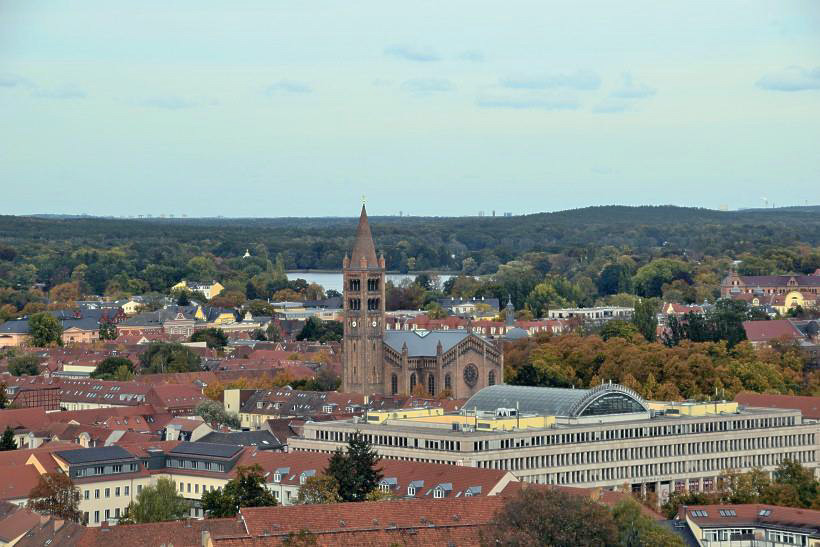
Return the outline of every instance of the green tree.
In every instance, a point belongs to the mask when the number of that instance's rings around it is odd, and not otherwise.
[[[339,484],[339,496],[345,501],[364,501],[370,492],[378,487],[379,482],[383,476],[379,467],[378,469],[379,458],[376,452],[363,436],[356,431],[350,438],[345,453],[340,449],[336,450],[332,456],[324,473],[332,478]]]
[[[815,479],[813,470],[804,467],[795,460],[785,459],[777,468],[774,473],[774,482],[780,485],[791,487],[795,492],[799,501],[799,506],[805,508],[812,508],[818,500],[820,493],[820,483]]]
[[[204,510],[209,518],[229,517],[235,515],[241,507],[251,507],[272,506],[276,505],[275,497],[265,486],[265,479],[262,468],[257,464],[250,466],[238,466],[237,471],[237,476],[228,482],[222,490],[209,491],[202,496],[202,505]]]
[[[34,376],[39,375],[40,371],[39,362],[40,364],[40,359],[33,354],[26,354],[12,357],[9,361],[8,367],[9,373],[15,376]]]
[[[663,285],[681,279],[691,284],[691,271],[689,265],[682,261],[676,259],[664,258],[659,258],[652,261],[638,269],[633,279],[636,291],[640,296],[649,297],[661,297]]]
[[[293,532],[288,533],[283,539],[282,542],[283,547],[314,547],[318,546],[318,541],[315,534],[304,528],[297,533]]]
[[[600,328],[600,336],[605,340],[615,337],[630,339],[634,336],[639,334],[638,328],[633,323],[622,320],[609,320]]]
[[[61,322],[54,316],[46,312],[41,312],[30,315],[29,322],[29,331],[32,340],[32,344],[36,347],[46,347],[54,345],[63,345],[62,338],[63,328]]]
[[[99,335],[100,340],[114,340],[118,337],[118,333],[117,328],[115,324],[110,322],[105,322],[100,324]]]
[[[283,340],[282,332],[278,324],[272,321],[271,321],[268,326],[265,332],[268,341],[275,342],[282,342]]]
[[[9,403],[7,395],[7,387],[5,383],[0,383],[0,410],[1,410],[7,407]]]
[[[180,344],[172,343],[152,343],[147,347],[149,348],[140,355],[140,362],[142,369],[141,373],[161,373],[192,372],[201,370],[201,358],[189,348]]]
[[[598,279],[597,288],[600,295],[612,295],[620,293],[627,293],[632,292],[632,287],[631,272],[627,265],[616,263],[605,265]]]
[[[91,374],[92,378],[107,380],[127,380],[129,376],[133,377],[134,369],[134,365],[132,361],[126,358],[113,356],[106,358],[97,365],[95,369]],[[120,370],[124,366],[124,371]]]
[[[4,431],[2,437],[0,440],[0,451],[5,451],[16,450],[18,447],[17,443],[14,437],[14,430],[9,426],[7,426]]]
[[[340,341],[343,335],[343,326],[341,322],[332,320],[324,321],[316,317],[310,317],[305,321],[305,325],[297,336],[297,340],[306,340],[323,342]]]
[[[188,504],[184,498],[178,494],[175,483],[169,478],[159,478],[155,484],[145,487],[138,493],[135,501],[129,504],[120,523],[148,523],[183,519],[188,513]]]
[[[225,425],[234,429],[239,429],[241,426],[240,419],[236,413],[230,413],[225,410],[222,404],[212,400],[204,400],[198,404],[195,410],[195,414],[201,417],[209,424]]]
[[[193,342],[206,342],[207,348],[224,348],[228,343],[227,336],[221,328],[209,328],[197,331],[191,336],[190,341]]]
[[[655,341],[657,336],[657,314],[659,306],[658,301],[653,298],[643,298],[635,304],[632,322],[647,341]]]
[[[34,511],[55,516],[62,519],[80,522],[82,517],[79,507],[79,492],[69,477],[63,473],[45,473],[39,477],[38,482],[29,493],[27,507]]]
[[[176,302],[178,306],[189,306],[191,302],[190,299],[190,293],[187,289],[183,289],[178,292],[177,300]]]
[[[297,502],[300,504],[323,504],[336,503],[343,500],[339,495],[339,485],[335,478],[326,474],[320,474],[306,479],[304,484],[299,487]]]
[[[618,543],[618,532],[612,515],[606,507],[597,503],[582,495],[574,495],[551,488],[528,487],[523,489],[504,504],[481,534],[481,544],[485,546],[506,545],[534,546],[545,545],[560,547],[571,547],[584,545],[613,546]]]
[[[634,499],[627,499],[615,505],[611,511],[620,536],[620,545],[626,547],[683,547],[684,544],[680,536],[672,531],[662,527],[655,521],[642,513],[640,505]]]

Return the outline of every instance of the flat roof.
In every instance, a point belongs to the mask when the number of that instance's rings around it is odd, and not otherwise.
[[[70,464],[78,464],[116,460],[131,459],[135,459],[135,456],[120,446],[109,446],[107,447],[98,447],[56,452],[55,454]]]
[[[241,451],[244,447],[236,445],[201,442],[182,442],[171,450],[169,454],[180,455],[203,456],[225,458],[231,458]]]

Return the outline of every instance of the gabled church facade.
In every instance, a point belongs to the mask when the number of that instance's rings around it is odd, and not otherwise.
[[[422,388],[429,396],[436,396],[446,389],[454,398],[467,398],[484,387],[503,382],[503,353],[495,343],[466,330],[426,331],[395,331],[385,329],[385,274],[386,266],[384,256],[377,256],[366,212],[363,205],[351,255],[343,260],[343,276],[344,326],[342,391],[368,394],[410,394]]]

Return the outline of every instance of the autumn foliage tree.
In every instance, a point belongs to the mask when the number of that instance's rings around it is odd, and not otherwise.
[[[39,483],[29,492],[27,507],[37,512],[51,515],[76,522],[80,522],[82,515],[79,509],[79,492],[69,477],[63,473],[45,473],[39,477]]]
[[[612,515],[608,509],[585,496],[574,495],[552,488],[531,487],[523,489],[507,501],[481,533],[482,545],[488,546],[503,545],[536,546],[546,545],[557,546],[606,545],[616,545],[618,540],[618,531]]]

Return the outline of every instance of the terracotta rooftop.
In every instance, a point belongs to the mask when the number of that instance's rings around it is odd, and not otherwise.
[[[820,419],[820,397],[800,396],[772,394],[766,394],[747,392],[740,392],[735,397],[735,401],[744,405],[754,407],[788,409],[796,409],[801,411],[803,417],[813,419]]]
[[[202,543],[202,532],[206,530],[213,536],[224,536],[244,534],[245,530],[240,520],[233,518],[224,519],[191,520],[115,526],[111,527],[89,527],[74,545],[78,547],[109,547],[113,545],[120,547],[153,547],[163,545],[179,547],[200,547]]]
[[[32,488],[38,484],[40,475],[34,465],[25,465],[21,466],[4,466],[0,467],[0,500],[14,500],[27,498]]]
[[[743,326],[748,340],[754,342],[767,342],[772,340],[781,338],[792,339],[798,339],[803,338],[803,334],[788,320],[782,320],[744,321]]]
[[[807,532],[814,537],[820,537],[820,511],[787,507],[783,507],[760,504],[743,504],[739,505],[718,505],[680,506],[678,518],[683,518],[684,514],[690,519],[702,527],[727,527],[750,526],[773,527]]]

